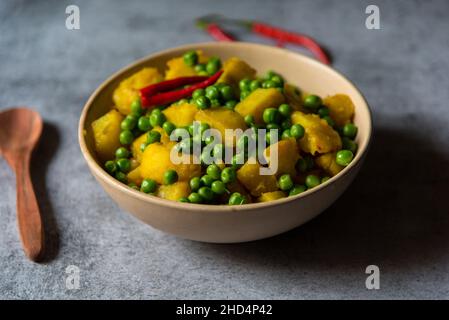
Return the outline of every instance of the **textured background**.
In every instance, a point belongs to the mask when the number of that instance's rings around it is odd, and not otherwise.
[[[32,264],[24,258],[16,230],[14,178],[5,161],[0,161],[0,298],[286,298],[290,299],[325,298],[449,298],[449,211],[447,199],[449,188],[448,72],[449,26],[447,1],[293,1],[132,1],[72,1],[0,1],[0,110],[15,105],[33,106],[41,112],[46,122],[43,140],[34,159],[33,172],[41,207],[49,227],[51,252],[45,264]],[[142,224],[119,209],[106,195],[90,174],[80,153],[77,140],[77,125],[82,106],[92,91],[110,74],[138,58],[159,50],[187,43],[209,41],[210,37],[194,28],[191,20],[196,16],[217,11],[238,18],[254,18],[313,35],[330,49],[334,57],[334,66],[355,82],[370,102],[374,114],[375,138],[366,164],[351,187],[335,204],[319,217],[302,227],[272,239],[239,245],[212,245],[177,239]],[[68,32],[65,27],[65,7],[70,4],[78,4],[81,11],[81,30]],[[381,30],[366,30],[364,8],[371,3],[377,4],[381,11]],[[376,291],[365,290],[365,269],[371,263],[381,268],[381,289]],[[81,269],[81,289],[69,291],[65,286],[65,267],[74,264]],[[238,33],[239,39],[256,40],[248,34]]]

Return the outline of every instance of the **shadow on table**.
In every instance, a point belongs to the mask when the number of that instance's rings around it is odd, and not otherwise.
[[[46,181],[46,174],[48,170],[48,166],[51,162],[59,145],[60,139],[57,127],[50,123],[44,122],[42,134],[40,141],[32,156],[31,169],[32,179],[40,209],[44,225],[45,239],[45,250],[40,262],[44,263],[52,260],[57,256],[59,249],[59,233],[57,224],[55,218],[54,211],[49,196]]]
[[[192,247],[199,250],[223,255],[227,258],[237,260],[241,263],[251,265],[265,265],[290,268],[307,266],[317,269],[337,266],[363,268],[370,264],[380,265],[396,265],[408,268],[423,262],[435,263],[449,254],[449,216],[448,203],[449,160],[439,152],[425,134],[419,135],[420,131],[412,129],[408,132],[402,132],[387,128],[376,128],[370,151],[358,176],[342,197],[320,216],[303,226],[284,234],[269,239],[235,245],[221,245],[199,244]]]

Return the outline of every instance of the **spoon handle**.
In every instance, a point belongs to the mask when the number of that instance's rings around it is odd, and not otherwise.
[[[38,261],[42,254],[44,245],[44,233],[42,219],[35,194],[30,175],[30,153],[20,154],[15,163],[17,196],[17,212],[18,226],[23,247],[24,250],[29,259],[33,261]]]

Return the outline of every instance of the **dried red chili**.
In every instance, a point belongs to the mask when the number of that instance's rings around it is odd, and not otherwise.
[[[178,88],[182,86],[197,83],[209,78],[206,76],[192,76],[188,77],[181,77],[169,80],[164,81],[154,84],[148,86],[144,88],[140,89],[141,94],[143,94],[147,96],[162,92],[163,92]]]
[[[181,99],[190,97],[194,91],[198,89],[205,88],[215,83],[219,78],[223,72],[223,70],[221,70],[216,73],[210,77],[202,81],[196,83],[186,88],[178,90],[163,92],[156,92],[151,94],[147,94],[143,92],[145,88],[140,91],[141,103],[143,107],[148,108],[152,106],[169,104],[177,101]],[[168,82],[165,81],[160,83],[160,87],[164,87],[164,83]],[[177,79],[182,79],[181,77]],[[172,81],[173,80],[167,80]]]

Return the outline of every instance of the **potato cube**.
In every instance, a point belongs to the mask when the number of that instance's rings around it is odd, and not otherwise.
[[[277,108],[277,107],[284,102],[284,97],[282,93],[278,90],[273,88],[264,89],[260,88],[255,90],[247,97],[242,101],[236,105],[235,110],[237,112],[243,117],[250,115],[254,116],[256,124],[263,124],[263,111],[268,108],[273,107]]]
[[[272,191],[274,192],[270,192],[262,193],[262,195],[256,200],[259,202],[266,202],[275,200],[279,199],[284,198],[287,196],[285,192],[281,191]]]
[[[252,79],[256,76],[256,71],[245,62],[240,59],[236,57],[232,57],[225,62],[223,68],[223,73],[217,82],[223,82],[228,84],[234,87],[238,91],[240,79],[241,80],[245,78]]]
[[[179,181],[175,183],[170,185],[160,185],[158,188],[156,195],[159,197],[169,200],[177,201],[181,198],[184,197],[188,197],[191,191],[190,187],[188,182],[184,181]]]
[[[276,145],[269,146],[265,151],[265,156],[270,166],[273,164],[272,161],[273,160],[277,160],[277,166],[276,175],[289,174],[295,177],[296,171],[295,166],[297,161],[300,157],[298,147],[295,139],[293,138],[282,140],[276,143],[278,150],[277,159],[274,158],[272,159],[271,150]]]
[[[96,120],[92,122],[91,127],[92,126],[96,152],[99,158],[103,162],[114,158],[116,149],[121,146],[119,139],[119,137],[121,130],[120,124],[124,117],[115,109],[110,111],[101,117]]]
[[[337,125],[341,127],[350,122],[351,122],[354,115],[355,107],[350,97],[344,94],[337,94],[332,96],[327,97],[323,100],[324,105],[328,107],[330,111],[330,115]]]
[[[278,189],[276,176],[272,175],[261,175],[260,170],[261,166],[257,163],[252,163],[246,162],[237,172],[237,178],[246,188],[253,196],[258,197],[263,193],[268,192],[275,191]]]
[[[314,114],[305,114],[299,111],[294,111],[291,117],[293,124],[299,124],[303,126],[305,130],[305,136],[299,140],[299,145],[302,150],[313,155],[316,153],[326,153],[341,149],[341,140],[339,134],[324,120]]]
[[[132,182],[139,186],[141,185],[143,179],[142,179],[140,171],[140,166],[138,166],[127,174],[127,176],[128,182]]]
[[[166,117],[168,121],[172,122],[175,126],[179,127],[183,127],[191,124],[194,120],[195,115],[199,109],[194,104],[186,103],[181,104],[174,104],[169,107],[162,112]]]
[[[330,152],[332,153],[328,153],[318,156],[316,159],[315,157],[315,161],[316,165],[325,171],[332,176],[333,176],[339,173],[344,167],[337,164],[336,161],[336,152]]]

